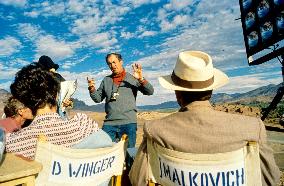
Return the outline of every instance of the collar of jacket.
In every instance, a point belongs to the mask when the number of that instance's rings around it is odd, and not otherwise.
[[[180,108],[179,112],[183,112],[191,110],[195,108],[202,107],[207,107],[212,108],[211,104],[210,104],[209,100],[205,100],[207,101],[196,101],[192,102],[184,107]]]

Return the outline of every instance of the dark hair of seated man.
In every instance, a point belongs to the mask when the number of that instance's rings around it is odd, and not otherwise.
[[[12,95],[32,110],[33,115],[36,115],[37,110],[44,107],[47,103],[51,107],[56,105],[56,98],[60,87],[59,83],[51,73],[47,71],[43,70],[35,63],[32,64],[24,67],[23,66],[22,70],[17,73],[14,81],[10,87]]]

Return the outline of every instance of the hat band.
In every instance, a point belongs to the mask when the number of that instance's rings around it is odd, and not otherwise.
[[[196,89],[201,89],[206,88],[210,86],[214,83],[214,76],[211,78],[207,80],[203,81],[190,81],[184,80],[178,77],[174,72],[174,70],[171,76],[172,81],[177,85],[185,88]]]

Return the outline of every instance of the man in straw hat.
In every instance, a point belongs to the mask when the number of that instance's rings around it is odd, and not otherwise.
[[[280,174],[275,162],[272,150],[267,146],[265,126],[259,118],[237,115],[214,110],[210,104],[209,100],[212,94],[212,90],[225,85],[228,81],[227,75],[217,69],[213,68],[212,59],[208,54],[200,51],[186,51],[179,54],[175,67],[171,75],[160,77],[159,82],[165,88],[175,91],[177,101],[181,108],[178,112],[161,119],[146,122],[144,126],[144,137],[137,154],[133,165],[129,175],[133,185],[146,185],[148,172],[147,159],[147,139],[151,140],[164,147],[177,151],[190,153],[207,154],[227,152],[233,151],[243,147],[247,141],[256,141],[260,146],[260,153],[262,177],[262,185],[276,185],[279,180]]]

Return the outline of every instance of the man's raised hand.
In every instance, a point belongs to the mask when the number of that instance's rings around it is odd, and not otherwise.
[[[135,63],[133,64],[132,65],[133,71],[133,75],[137,80],[142,81],[143,81],[142,68],[141,64]]]
[[[94,92],[95,90],[95,82],[93,78],[91,78],[87,77],[88,86],[88,90],[91,92]]]

